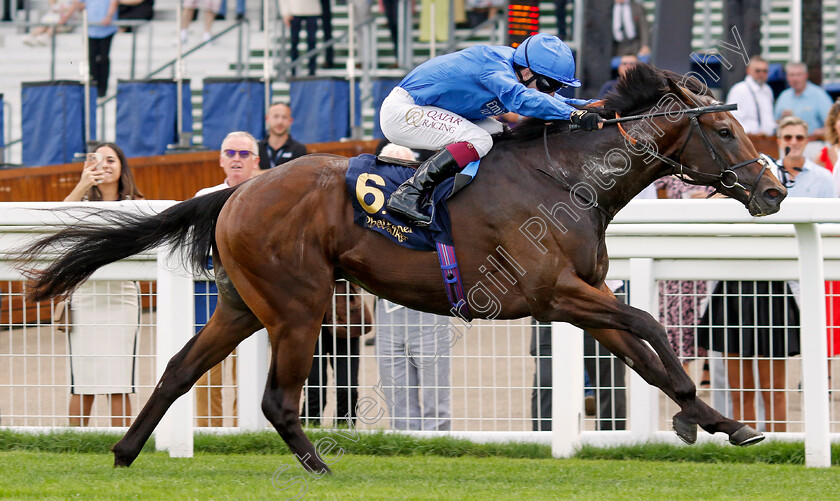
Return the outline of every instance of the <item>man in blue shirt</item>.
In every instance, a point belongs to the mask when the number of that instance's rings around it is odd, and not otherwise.
[[[779,123],[777,130],[777,139],[780,150],[784,152],[778,163],[775,174],[787,187],[789,197],[831,198],[837,198],[832,174],[827,170],[806,157],[804,153],[808,142],[808,127],[804,120],[795,116],[791,116],[782,119]]]
[[[790,87],[780,94],[775,104],[774,116],[777,121],[789,116],[795,116],[803,119],[814,135],[822,135],[826,116],[832,104],[830,96],[820,87],[808,81],[807,65],[800,62],[792,62],[785,65],[786,78]]]
[[[420,166],[415,174],[395,191],[387,203],[387,208],[420,226],[427,226],[432,218],[423,212],[420,203],[424,191],[429,191],[442,181],[454,175],[467,164],[486,155],[494,143],[490,134],[503,132],[501,124],[492,117],[511,111],[521,115],[549,120],[569,120],[587,130],[601,128],[599,114],[578,109],[573,106],[589,104],[588,100],[569,99],[553,95],[560,88],[581,86],[575,76],[575,63],[569,47],[557,37],[541,33],[530,37],[515,49],[510,47],[478,45],[429,60],[410,72],[384,101],[380,113],[381,130],[391,142],[415,149],[440,150]]]

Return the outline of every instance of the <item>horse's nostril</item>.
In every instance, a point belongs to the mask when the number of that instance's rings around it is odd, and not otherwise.
[[[775,203],[780,200],[781,193],[778,189],[771,188],[764,191],[763,196],[764,200],[769,203]]]

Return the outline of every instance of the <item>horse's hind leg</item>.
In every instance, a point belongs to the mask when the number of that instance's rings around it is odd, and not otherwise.
[[[621,360],[624,361],[648,383],[661,389],[668,396],[676,402],[675,394],[664,365],[657,355],[641,340],[629,332],[611,329],[586,329],[590,334]],[[709,433],[723,432],[729,436],[732,444],[746,446],[762,441],[763,435],[746,425],[722,415],[695,395],[696,421],[684,417],[682,411],[674,417],[674,428],[679,437],[690,444],[696,440],[696,423]]]
[[[170,360],[161,378],[149,399],[124,437],[112,447],[115,466],[130,466],[165,413],[176,399],[188,391],[195,383],[201,375],[220,362],[243,340],[262,327],[257,318],[247,309],[233,307],[220,295],[216,310],[204,328],[186,343],[183,349]]]
[[[316,452],[313,444],[304,433],[300,421],[300,398],[302,388],[310,371],[315,344],[320,333],[320,325],[321,317],[317,317],[318,322],[284,328],[272,331],[272,359],[262,404],[264,414],[305,468],[316,475],[330,472],[328,467]]]

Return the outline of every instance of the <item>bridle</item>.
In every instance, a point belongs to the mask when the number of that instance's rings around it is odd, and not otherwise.
[[[675,159],[662,155],[655,149],[644,143],[639,144],[638,140],[629,135],[622,126],[622,122],[639,120],[660,116],[672,116],[676,112],[661,112],[644,115],[621,117],[616,114],[616,119],[604,120],[606,124],[615,123],[626,141],[661,161],[672,168],[672,173],[687,184],[713,186],[717,184],[724,188],[730,189],[737,187],[750,192],[748,204],[752,203],[756,193],[756,188],[761,178],[773,160],[763,154],[758,157],[731,165],[725,162],[699,123],[699,116],[703,114],[730,111],[737,109],[737,104],[719,104],[682,110],[678,113],[689,115],[692,126]],[[680,160],[695,130],[697,130],[709,154],[722,170],[717,174],[708,174],[683,164]],[[753,185],[748,189],[740,181],[737,170],[752,163],[757,163],[763,167]],[[548,147],[548,126],[547,123],[543,133],[545,151],[551,170],[556,172]],[[562,176],[550,174],[542,169],[537,169],[557,181],[568,190],[572,192],[572,188]],[[609,220],[613,217],[608,213],[595,201],[591,201],[585,196],[577,194],[590,205],[600,210]]]
[[[722,157],[710,140],[708,136],[699,123],[699,116],[703,114],[730,111],[737,109],[737,104],[724,104],[700,107],[679,111],[679,113],[688,115],[692,125],[688,135],[675,158],[666,157],[650,146],[643,143],[639,145],[637,140],[629,135],[618,122],[618,127],[623,137],[633,145],[661,161],[672,168],[672,173],[682,180],[686,184],[715,186],[717,184],[724,188],[730,189],[738,187],[750,193],[748,203],[752,202],[756,194],[756,188],[760,180],[772,161],[765,154],[730,166]],[[699,171],[683,164],[680,159],[696,129],[713,161],[720,167],[721,171],[717,174],[710,174]],[[741,183],[736,170],[753,163],[758,163],[762,169],[752,186],[748,188]],[[673,111],[648,115],[641,115],[636,119],[642,119],[654,116],[673,115]],[[624,117],[623,121],[632,117]]]

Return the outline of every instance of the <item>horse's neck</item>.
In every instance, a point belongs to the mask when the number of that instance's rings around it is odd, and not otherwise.
[[[631,200],[664,173],[663,164],[639,149],[630,148],[616,129],[612,128],[593,134],[593,142],[582,142],[558,141],[550,151],[554,161],[555,171],[559,170],[570,187],[578,187],[576,191],[594,193],[600,208],[605,212],[613,216]]]

